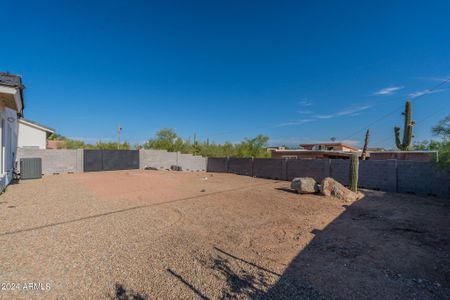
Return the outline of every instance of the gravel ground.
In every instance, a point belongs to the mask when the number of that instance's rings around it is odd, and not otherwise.
[[[363,299],[450,299],[450,209],[448,200],[370,191],[364,191],[367,196],[355,203],[347,203],[317,195],[298,195],[287,191],[288,182],[259,179],[238,175],[156,171],[121,171],[47,176],[39,180],[23,181],[10,187],[0,198],[0,298],[5,299],[219,299],[228,298],[249,299],[316,299],[320,298]]]

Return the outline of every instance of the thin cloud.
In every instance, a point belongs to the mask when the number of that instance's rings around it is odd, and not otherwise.
[[[355,107],[353,108],[341,111],[332,114],[324,115],[320,115],[316,117],[319,119],[328,119],[333,118],[350,115],[350,116],[354,115],[353,116],[361,111],[366,110],[372,107],[373,106],[368,105],[364,105],[364,106]]]
[[[307,107],[312,105],[312,102],[309,101],[308,98],[304,98],[304,99],[298,102],[297,103],[302,106]]]
[[[388,87],[381,89],[378,91],[373,94],[375,95],[391,95],[400,90],[404,88],[403,86],[395,86],[391,87]]]
[[[315,119],[303,119],[299,120],[291,121],[288,122],[279,124],[274,127],[283,127],[296,125],[300,125],[311,122],[316,121]]]
[[[300,113],[298,114],[311,114],[314,112],[310,110],[300,110],[296,112]]]
[[[421,96],[429,94],[442,92],[446,91],[445,89],[441,89],[435,90],[425,89],[427,90],[417,91],[409,94],[408,97],[412,98],[416,98]]]
[[[450,79],[450,75],[446,75],[448,76],[438,77],[415,77],[418,79],[428,81],[438,82],[442,82],[448,80],[449,77]]]
[[[347,116],[355,116],[360,113],[360,112],[368,109],[372,107],[373,106],[368,105],[364,105],[362,106],[354,107],[352,108],[336,112],[331,114],[314,116],[314,117],[297,120],[287,122],[276,125],[275,127],[281,127],[297,125],[303,125],[303,124],[317,121],[325,119],[330,119],[338,117]]]

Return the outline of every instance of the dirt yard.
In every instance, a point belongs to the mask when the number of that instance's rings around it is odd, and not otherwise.
[[[450,299],[450,200],[370,191],[364,191],[366,196],[354,204],[316,195],[297,195],[287,190],[288,182],[260,179],[236,175],[155,171],[121,171],[47,176],[40,180],[24,181],[9,187],[6,193],[0,196],[0,298],[47,299],[219,299],[227,298],[278,299]]]

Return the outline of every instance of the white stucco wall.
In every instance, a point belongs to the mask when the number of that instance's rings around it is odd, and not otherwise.
[[[0,189],[2,189],[9,184],[12,179],[13,175],[13,171],[15,163],[16,158],[17,142],[18,124],[17,117],[17,112],[7,107],[0,106],[0,146],[1,150],[0,154]]]
[[[42,149],[46,149],[47,139],[47,132],[32,125],[31,125],[20,122],[19,121],[18,148],[29,148]]]

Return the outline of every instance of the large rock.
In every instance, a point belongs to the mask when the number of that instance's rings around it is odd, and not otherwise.
[[[315,193],[319,191],[319,188],[317,183],[313,178],[305,177],[301,177],[299,178],[294,178],[291,183],[291,189],[293,189],[297,191],[297,193],[302,194],[311,193]]]
[[[322,195],[335,197],[342,200],[350,202],[358,199],[360,195],[357,193],[355,193],[348,189],[343,185],[332,178],[328,177],[322,181],[322,182],[320,186],[320,191]]]

